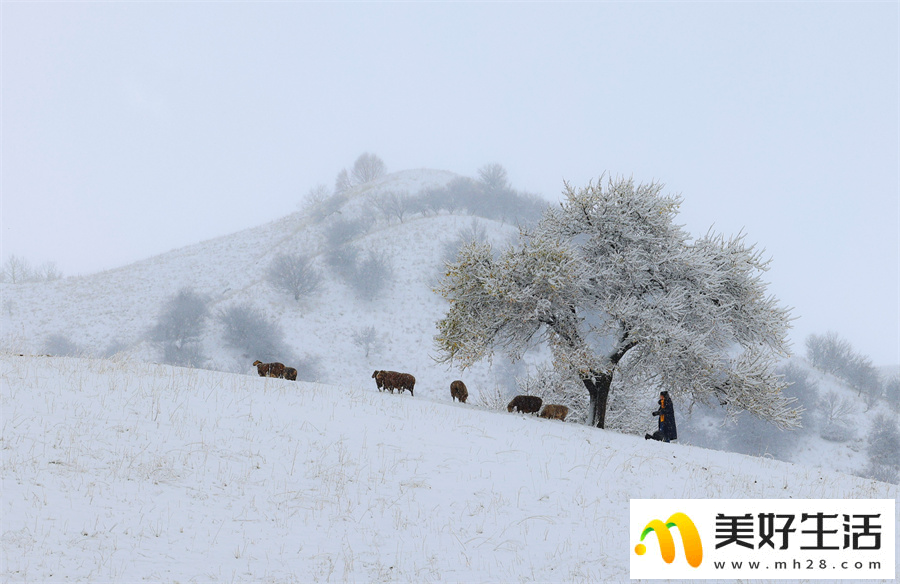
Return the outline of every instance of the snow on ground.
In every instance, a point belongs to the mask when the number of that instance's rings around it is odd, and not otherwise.
[[[2,518],[0,579],[11,582],[259,581],[264,582],[620,582],[628,580],[628,503],[631,498],[897,498],[897,487],[821,469],[673,444],[663,444],[579,425],[376,391],[373,386],[307,384],[228,373],[177,368],[134,361],[21,356],[0,354]]]

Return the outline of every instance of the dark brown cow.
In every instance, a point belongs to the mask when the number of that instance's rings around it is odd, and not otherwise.
[[[465,403],[468,397],[468,393],[466,385],[460,380],[456,380],[451,383],[450,388],[452,399],[458,399],[461,403]]]
[[[536,396],[520,395],[516,395],[508,405],[508,413],[517,410],[523,413],[537,413],[540,409],[543,402],[541,398]]]
[[[414,394],[415,378],[412,374],[405,373],[398,374],[397,383],[398,383],[397,388],[399,393],[407,389],[413,397]]]
[[[410,374],[393,371],[379,370],[375,370],[372,376],[376,381],[376,384],[380,391],[387,390],[392,393],[396,389],[400,392],[408,389],[413,396],[414,394],[415,377]]]

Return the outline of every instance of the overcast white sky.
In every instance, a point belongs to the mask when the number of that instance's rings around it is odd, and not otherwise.
[[[557,200],[564,179],[579,186],[604,172],[666,183],[666,191],[683,194],[682,221],[692,233],[743,231],[775,260],[767,277],[773,293],[796,310],[795,351],[810,332],[837,331],[878,364],[899,364],[900,168],[898,3],[465,3],[2,3],[2,258],[18,254],[33,264],[52,261],[67,275],[107,269],[275,219],[295,210],[301,196],[318,183],[332,185],[336,173],[365,151],[377,153],[392,170],[426,167],[473,175],[485,162],[503,163],[514,186]]]

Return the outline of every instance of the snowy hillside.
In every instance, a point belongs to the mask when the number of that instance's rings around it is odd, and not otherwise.
[[[664,444],[583,426],[416,397],[376,392],[375,387],[320,385],[150,364],[127,359],[101,360],[4,355],[0,355],[2,518],[2,581],[93,581],[427,582],[436,581],[594,582],[627,581],[632,543],[628,535],[628,501],[634,498],[897,498],[897,487],[826,470],[672,444]]]
[[[448,250],[463,232],[481,231],[488,240],[501,245],[518,232],[514,224],[472,215],[463,208],[409,212],[401,217],[382,212],[375,203],[383,196],[409,197],[424,190],[443,188],[462,177],[444,171],[416,170],[395,173],[357,187],[315,209],[306,208],[271,223],[176,250],[114,270],[44,283],[1,284],[0,349],[11,353],[42,354],[51,335],[62,335],[90,356],[110,356],[149,363],[163,362],[162,351],[147,338],[166,302],[185,287],[209,298],[210,317],[201,339],[204,369],[256,375],[251,363],[261,355],[241,353],[225,345],[219,313],[239,304],[250,304],[283,329],[286,355],[273,358],[301,367],[302,378],[360,391],[374,390],[373,369],[408,371],[417,376],[416,397],[450,403],[449,382],[461,377],[469,388],[471,404],[481,404],[512,391],[515,376],[526,372],[523,364],[511,368],[504,359],[479,364],[465,372],[439,366],[432,358],[436,320],[445,314],[446,303],[432,291]],[[804,430],[789,434],[743,420],[728,425],[719,412],[677,403],[680,443],[743,452],[859,475],[867,464],[866,441],[873,428],[873,414],[897,418],[884,399],[870,405],[836,378],[817,372],[799,358],[791,362],[812,378],[818,390],[810,391],[811,404],[832,393],[849,404],[842,420],[848,432],[838,441],[824,439],[813,415],[804,420]],[[332,235],[339,226],[357,226],[338,247],[382,258],[391,277],[372,299],[361,298],[328,262]],[[324,274],[320,289],[300,302],[267,282],[266,271],[274,258],[285,253],[305,253]],[[375,335],[368,347],[356,342],[355,337],[370,326]],[[652,399],[647,399],[647,431],[653,431]]]
[[[212,314],[243,301],[252,304],[281,326],[294,358],[315,364],[314,380],[348,384],[372,383],[371,374],[374,369],[405,370],[417,375],[417,388],[423,395],[447,391],[451,380],[460,374],[436,366],[430,357],[436,321],[443,312],[442,300],[431,291],[448,244],[476,221],[494,241],[501,242],[516,233],[515,226],[464,214],[412,214],[401,221],[378,215],[371,200],[386,193],[414,194],[424,189],[444,186],[458,175],[442,171],[422,170],[399,172],[353,189],[328,217],[315,219],[300,211],[272,223],[183,248],[107,272],[44,283],[2,285],[3,301],[0,347],[13,352],[40,354],[51,335],[63,335],[89,355],[107,355],[118,352],[153,363],[163,359],[158,348],[145,340],[165,302],[185,286],[209,297]],[[324,263],[326,232],[336,221],[363,220],[366,229],[344,245],[383,256],[392,273],[388,285],[374,300],[361,300]],[[310,254],[326,274],[321,291],[299,303],[266,282],[266,270],[273,258],[284,253]],[[250,373],[257,355],[240,355],[223,346],[220,327],[213,317],[203,337],[203,349],[208,359],[204,368]],[[375,327],[378,339],[368,355],[352,341],[353,334],[368,326]],[[484,385],[493,390],[494,380],[484,366],[476,372],[484,381],[469,384],[474,397]],[[289,363],[290,355],[277,358]]]

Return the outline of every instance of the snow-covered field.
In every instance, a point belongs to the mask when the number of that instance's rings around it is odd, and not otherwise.
[[[845,475],[865,467],[868,435],[875,412],[895,416],[883,399],[871,406],[836,378],[815,371],[798,359],[823,394],[833,391],[853,406],[846,417],[854,435],[842,444],[823,440],[811,424],[787,457],[797,465],[689,446],[728,447],[721,418],[690,419],[690,403],[676,403],[681,445],[664,445],[610,431],[492,411],[487,405],[525,370],[507,367],[502,359],[461,372],[433,361],[435,322],[447,309],[433,289],[447,245],[476,222],[497,245],[516,233],[515,226],[464,214],[412,214],[400,220],[373,214],[373,196],[446,185],[455,175],[436,170],[398,172],[354,190],[339,210],[323,219],[301,211],[271,223],[189,246],[110,271],[42,283],[0,285],[0,394],[2,506],[0,510],[1,581],[173,581],[606,582],[628,580],[628,501],[632,498],[897,498],[897,487]],[[277,254],[302,252],[327,271],[323,241],[336,220],[368,218],[371,222],[348,245],[379,254],[390,264],[391,280],[376,298],[362,301],[339,277],[327,272],[320,292],[300,303],[267,283],[265,269]],[[293,356],[316,364],[318,385],[259,378],[251,364],[254,358],[225,347],[216,314],[237,303],[250,303],[280,325]],[[201,339],[206,371],[156,365],[163,355],[147,337],[167,300],[187,286],[208,298],[211,317]],[[415,397],[377,393],[371,374],[376,368],[409,371],[417,377]],[[111,359],[17,356],[42,354],[48,336],[65,335],[89,356],[114,355]],[[470,404],[452,404],[448,384],[458,377],[469,387]],[[369,325],[379,334],[367,353],[352,337]],[[655,426],[647,401],[647,431]]]
[[[246,582],[620,582],[628,580],[629,538],[628,503],[631,498],[897,498],[897,487],[826,470],[673,444],[663,444],[603,430],[420,397],[376,392],[374,384],[334,386],[265,379],[250,375],[178,368],[123,359],[111,360],[24,356],[0,354],[2,518],[0,580],[12,582]]]

